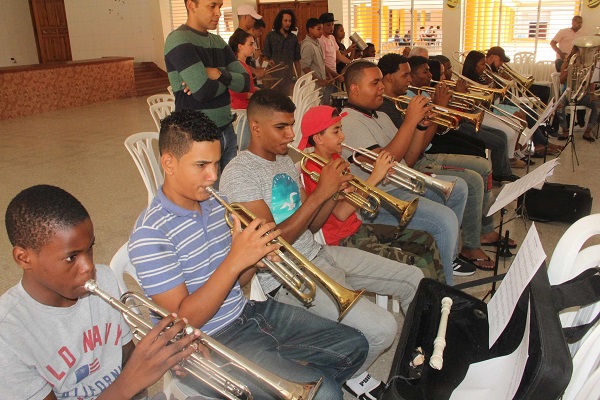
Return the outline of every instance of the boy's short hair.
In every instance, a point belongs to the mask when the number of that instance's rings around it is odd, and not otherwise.
[[[37,251],[46,244],[55,232],[60,229],[74,226],[89,218],[89,214],[85,208],[74,196],[62,189],[51,185],[36,185],[22,191],[12,199],[7,208],[5,216],[5,224],[9,240],[12,245]]]
[[[377,65],[367,60],[355,60],[347,66],[345,72],[344,77],[344,81],[346,85],[346,89],[349,93],[350,87],[353,84],[357,84],[361,77],[365,69],[373,68],[377,68]]]
[[[407,58],[399,54],[393,53],[388,53],[379,60],[377,65],[381,71],[384,77],[389,74],[393,74],[399,70],[399,65],[409,62]]]
[[[322,23],[319,19],[315,18],[309,18],[306,23],[306,29],[314,28],[316,26],[322,24]]]
[[[264,19],[260,18],[262,19],[255,19],[253,27],[253,29],[258,30],[262,28],[266,28],[266,24],[264,21]]]
[[[264,112],[275,112],[294,113],[296,107],[290,98],[282,93],[271,89],[263,89],[254,93],[250,99],[247,109],[247,115],[249,119],[253,118],[254,116]]]
[[[220,139],[220,135],[215,123],[206,116],[202,111],[187,109],[174,112],[162,120],[159,138],[159,148],[160,154],[171,153],[178,159],[188,152],[192,145],[192,142],[215,141]]]
[[[416,69],[423,65],[428,63],[428,59],[422,56],[411,56],[413,57],[409,57],[408,61],[412,72],[416,72]]]

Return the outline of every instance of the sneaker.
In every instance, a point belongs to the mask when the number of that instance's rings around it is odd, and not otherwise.
[[[458,256],[453,262],[453,275],[458,276],[469,276],[474,274],[476,270],[475,265],[467,261],[460,259]]]
[[[499,176],[493,176],[493,180],[500,183],[505,182],[513,182],[521,178],[517,175],[511,174],[507,175]]]
[[[350,379],[343,384],[343,387],[346,391],[360,400],[376,400],[380,398],[385,389],[385,384],[382,382],[372,377],[368,372],[365,372],[355,378]]]

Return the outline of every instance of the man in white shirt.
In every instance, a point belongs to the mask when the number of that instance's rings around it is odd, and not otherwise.
[[[560,72],[563,61],[571,52],[573,45],[573,40],[578,37],[586,35],[581,29],[583,22],[583,18],[580,16],[574,16],[572,19],[572,25],[571,27],[559,30],[550,43],[550,45],[557,55],[555,63],[556,71]]]

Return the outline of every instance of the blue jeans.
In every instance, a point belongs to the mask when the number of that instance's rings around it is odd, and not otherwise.
[[[423,230],[431,234],[434,238],[439,249],[448,285],[453,285],[453,268],[452,264],[458,252],[458,243],[459,221],[462,221],[468,194],[468,188],[466,183],[463,179],[449,176],[436,176],[437,179],[448,181],[456,181],[454,188],[447,203],[441,194],[430,189],[426,190],[424,194],[420,196],[419,203],[416,211],[407,227],[413,229]],[[368,222],[392,225],[398,225],[397,213],[388,208],[387,204],[383,203],[375,217]],[[412,200],[418,196],[407,190],[399,188],[387,192],[398,199],[408,201]]]
[[[237,155],[237,137],[233,128],[232,124],[228,124],[221,133],[220,140],[221,148],[220,171],[221,173],[227,164]],[[213,186],[218,189],[220,178],[220,172],[219,177]]]
[[[415,295],[423,274],[419,268],[401,263],[370,253],[354,248],[335,246],[323,246],[315,258],[311,260],[318,268],[336,282],[347,288],[362,289],[378,294],[392,296],[398,300],[404,312],[406,312]],[[379,355],[389,348],[395,339],[398,329],[397,323],[391,313],[367,299],[362,298],[357,301],[340,322],[340,323],[357,329],[363,333],[369,345],[368,355],[364,363],[358,372],[363,372],[376,360]],[[314,301],[308,309],[309,312],[334,321],[338,320],[338,310],[330,295],[318,285]],[[285,287],[281,287],[276,296],[276,300],[293,305],[301,305],[295,295],[289,293]]]
[[[508,139],[506,134],[501,130],[487,126],[481,126],[479,131],[476,133],[474,126],[470,124],[461,124],[459,131],[480,139],[484,142],[486,146],[491,152],[490,156],[493,170],[493,175],[498,177],[512,174],[512,170],[510,165],[509,154],[514,154],[514,149],[508,149]]]
[[[363,363],[367,354],[368,345],[364,336],[357,330],[324,318],[317,317],[301,308],[280,303],[272,299],[262,302],[249,302],[240,316],[226,327],[211,336],[223,345],[280,377],[291,381],[307,383],[323,379],[315,399],[343,399],[341,386]],[[270,392],[265,391],[265,386],[236,369],[227,369],[229,373],[243,382],[248,386],[255,399],[263,399],[274,398]],[[213,360],[220,362],[217,357],[213,352]],[[184,383],[189,384],[187,377]]]
[[[446,175],[457,176],[465,180],[468,186],[468,197],[462,221],[462,245],[468,249],[477,249],[481,247],[480,234],[493,231],[493,217],[484,217],[492,203],[493,195],[491,188],[490,182],[492,168],[490,162],[484,158],[472,156],[440,153],[441,154],[427,154],[415,164],[414,168],[425,173],[433,172],[438,175]],[[457,167],[447,169],[444,167]]]

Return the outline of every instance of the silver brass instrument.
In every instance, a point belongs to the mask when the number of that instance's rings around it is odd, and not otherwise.
[[[294,400],[312,399],[320,386],[321,380],[311,383],[299,383],[288,381],[268,371],[229,349],[202,332],[198,341],[225,360],[227,366],[234,366],[266,387],[281,399]],[[228,399],[233,400],[240,399],[251,400],[253,396],[246,385],[223,370],[223,367],[206,358],[199,352],[195,352],[181,364],[187,373],[210,387]],[[131,327],[132,333],[139,341],[149,333],[153,326],[134,311],[137,307],[145,307],[162,318],[171,314],[144,297],[132,292],[127,292],[123,294],[120,300],[113,297],[99,288],[95,280],[88,280],[85,285],[85,289],[91,293],[98,296],[122,313],[123,317]],[[195,330],[188,324],[181,333],[179,337],[190,334]]]
[[[274,262],[265,257],[261,260],[269,269],[283,281],[287,288],[295,294],[304,305],[308,307],[314,298],[316,287],[313,277],[329,292],[336,302],[339,313],[338,319],[340,321],[361,296],[364,290],[356,291],[345,288],[323,272],[280,236],[272,241],[282,246],[275,253],[283,262]],[[240,221],[243,228],[247,227],[256,217],[250,210],[238,203],[228,203],[211,188],[206,188],[226,210],[225,219],[231,229],[234,225],[231,216],[235,215]]]
[[[449,182],[437,179],[408,167],[397,162],[392,168],[395,174],[387,178],[397,185],[412,191],[418,194],[422,194],[426,189],[427,186],[442,194],[446,201],[450,196],[456,182]],[[372,172],[373,167],[370,163],[359,161],[356,157],[363,156],[373,161],[377,160],[377,153],[367,149],[361,148],[355,148],[342,142],[342,146],[351,151],[354,162],[360,167],[368,172]]]
[[[584,36],[574,40],[572,44],[579,48],[579,54],[574,54],[569,62],[568,71],[567,86],[570,90],[570,101],[574,103],[581,100],[588,91],[596,64],[600,59],[600,54],[598,51],[600,48],[600,37],[594,36]]]
[[[410,221],[417,208],[419,199],[418,197],[409,202],[398,199],[356,177],[354,177],[348,184],[355,188],[356,192],[347,193],[343,191],[339,193],[351,203],[370,213],[374,214],[378,210],[382,199],[389,204],[399,213],[400,217],[399,229],[404,228]],[[317,154],[313,153],[306,153],[289,145],[288,147],[294,149],[302,155],[302,159],[300,163],[302,170],[310,176],[313,181],[318,182],[320,174],[307,169],[306,162],[310,160],[322,168],[329,162]],[[367,198],[363,197],[363,194],[367,196]]]
[[[449,129],[457,129],[461,121],[466,121],[474,125],[477,132],[479,130],[483,117],[483,112],[472,114],[436,105],[430,102],[426,106],[433,106],[433,111],[439,115],[430,118],[429,120],[437,124],[445,127]],[[383,97],[388,99],[394,102],[397,109],[404,114],[407,110],[401,106],[408,107],[409,102],[413,99],[407,96],[393,97],[384,94]],[[409,89],[413,89],[417,91],[429,91],[424,88],[420,88],[409,86]],[[433,90],[433,88],[428,88]]]

